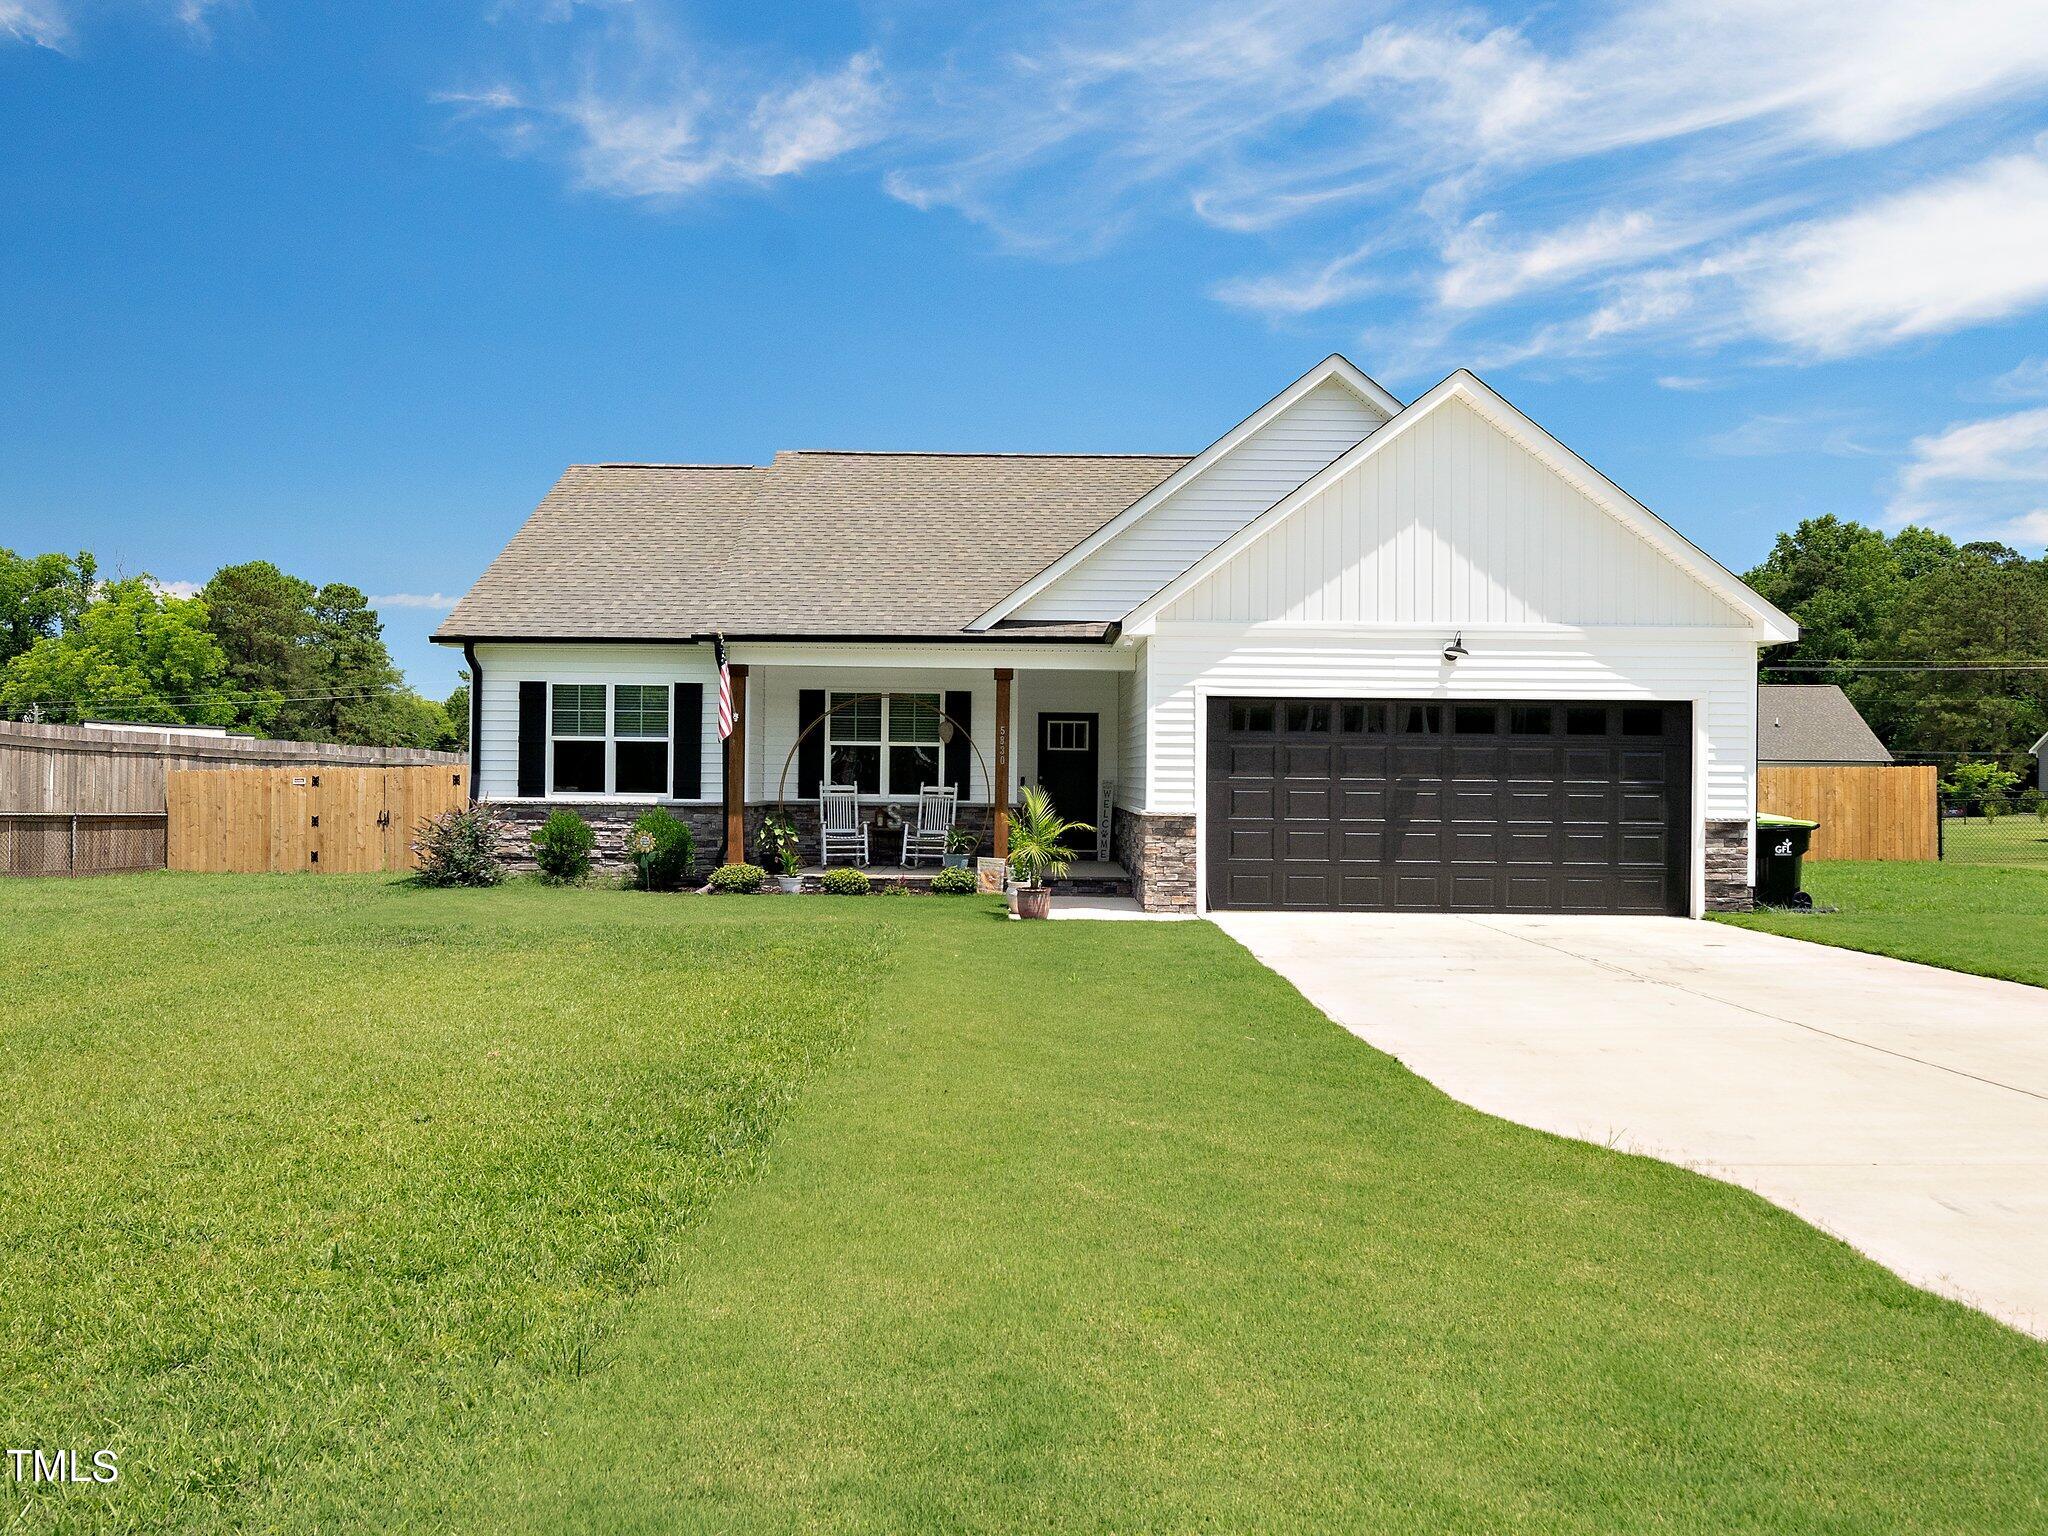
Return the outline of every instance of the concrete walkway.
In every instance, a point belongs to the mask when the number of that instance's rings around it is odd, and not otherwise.
[[[1334,1019],[1466,1104],[1530,1126],[1665,1159],[1750,1188],[1848,1242],[1917,1285],[1960,1299],[2037,1336],[2048,1337],[2048,991],[1711,924],[1670,919],[1245,913],[1218,915],[1218,923]]]

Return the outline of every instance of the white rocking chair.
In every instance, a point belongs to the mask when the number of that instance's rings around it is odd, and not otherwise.
[[[924,786],[920,792],[914,821],[906,821],[903,830],[902,864],[909,867],[923,857],[943,858],[947,850],[947,841],[953,827],[957,802],[957,790],[951,786]]]
[[[857,789],[851,786],[831,786],[821,791],[819,798],[821,837],[821,863],[828,866],[835,855],[864,865],[869,862],[868,826],[861,820]]]

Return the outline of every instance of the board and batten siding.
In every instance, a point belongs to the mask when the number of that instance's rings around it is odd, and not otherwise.
[[[1119,676],[1119,695],[1121,734],[1118,768],[1117,804],[1129,810],[1142,811],[1147,808],[1147,747],[1150,700],[1148,688],[1147,644],[1140,643],[1134,671]]]
[[[519,683],[655,684],[698,683],[704,687],[702,718],[694,722],[671,720],[672,750],[687,750],[686,741],[694,733],[701,766],[700,800],[715,802],[723,796],[722,751],[715,725],[716,667],[709,645],[498,642],[476,644],[475,651],[483,674],[476,762],[477,793],[484,799],[517,799]]]
[[[1200,475],[1022,605],[1013,617],[1041,621],[1108,621],[1117,620],[1385,422],[1387,414],[1334,379],[1321,384],[1226,453]]]
[[[1693,701],[1704,761],[1694,769],[1704,792],[1693,819],[1748,819],[1754,809],[1756,646],[1746,630],[1649,631],[1634,629],[1605,634],[1592,630],[1526,633],[1480,632],[1465,636],[1471,654],[1451,668],[1440,657],[1445,637],[1411,631],[1302,635],[1157,635],[1147,645],[1149,719],[1149,811],[1188,814],[1196,810],[1202,773],[1198,758],[1199,700],[1206,695],[1298,695],[1369,698]]]
[[[1735,627],[1747,619],[1466,403],[1453,400],[1371,455],[1162,611],[1161,622],[1211,623],[1601,625]]]

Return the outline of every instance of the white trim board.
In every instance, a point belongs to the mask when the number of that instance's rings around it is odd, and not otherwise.
[[[1798,624],[1746,586],[1740,579],[1558,441],[1467,370],[1457,370],[1388,422],[1208,553],[1132,611],[1123,624],[1127,635],[1150,635],[1156,631],[1161,612],[1369,458],[1413,430],[1416,424],[1452,400],[1463,402],[1681,570],[1749,619],[1758,644],[1788,643],[1798,637]]]
[[[1200,476],[1240,444],[1326,382],[1338,382],[1393,419],[1403,410],[1401,402],[1340,354],[1331,354],[1208,446],[1202,452],[969,624],[969,630],[984,631],[1015,611]]]

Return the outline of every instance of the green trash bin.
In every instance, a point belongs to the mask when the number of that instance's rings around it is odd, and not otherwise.
[[[1756,819],[1758,840],[1756,900],[1767,906],[1809,908],[1813,905],[1811,897],[1801,889],[1802,861],[1818,823],[1812,821],[1760,813]]]

